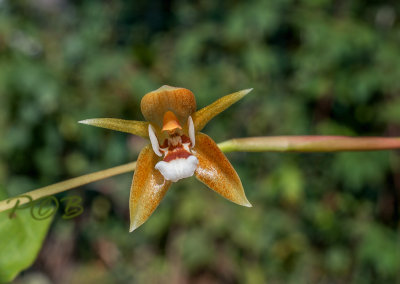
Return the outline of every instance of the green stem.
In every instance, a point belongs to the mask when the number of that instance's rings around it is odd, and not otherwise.
[[[400,148],[400,138],[366,137],[325,136],[275,136],[271,137],[256,137],[232,139],[218,144],[219,148],[224,152],[242,151],[243,152],[289,152],[293,151],[300,152],[324,152],[347,151],[362,151],[383,150],[396,149]],[[29,195],[33,200],[52,195],[113,176],[129,172],[134,171],[136,166],[136,162],[130,163],[89,174],[74,178],[34,190],[23,195]],[[20,205],[30,202],[30,200],[22,195],[0,201],[0,212],[13,208],[18,200]]]
[[[22,205],[31,201],[72,189],[80,186],[110,177],[121,174],[129,172],[134,171],[136,166],[136,162],[132,162],[130,163],[103,170],[89,174],[67,180],[44,187],[26,193],[23,195],[29,195],[32,199],[25,198],[16,196],[6,200],[0,201],[0,212],[13,208],[19,199],[19,204],[17,205]]]

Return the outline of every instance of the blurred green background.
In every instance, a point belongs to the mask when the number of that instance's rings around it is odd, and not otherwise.
[[[255,88],[247,97],[214,119],[204,130],[217,142],[236,137],[271,135],[321,135],[400,136],[400,3],[395,0],[296,0],[218,1],[209,0],[125,1],[0,0],[0,186],[12,196],[72,177],[136,160],[139,151],[147,143],[144,139],[125,134],[77,124],[79,120],[97,117],[110,117],[141,120],[140,103],[142,95],[165,84],[188,88],[195,93],[200,108],[224,95],[250,87]],[[228,157],[238,172],[253,208],[244,208],[228,202],[192,178],[175,183],[153,216],[139,229],[129,234],[128,198],[132,174],[126,174],[85,186],[57,196],[80,195],[84,201],[84,214],[72,220],[63,220],[60,207],[35,264],[19,276],[14,283],[400,283],[400,159],[397,151],[322,154],[230,153]]]

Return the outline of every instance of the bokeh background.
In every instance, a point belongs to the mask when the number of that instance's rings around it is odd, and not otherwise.
[[[323,0],[187,1],[181,0],[91,1],[43,0],[0,0],[0,186],[12,196],[69,178],[136,160],[139,151],[147,143],[144,139],[121,133],[77,124],[79,120],[96,117],[110,117],[141,120],[140,103],[142,95],[165,84],[186,87],[195,93],[200,108],[224,95],[250,87],[255,88],[247,97],[214,119],[203,131],[219,142],[230,138],[269,135],[323,135],[400,136],[400,3],[395,0]],[[145,225],[129,235],[128,197],[132,174],[126,174],[88,185],[56,196],[80,195],[84,203],[84,213],[75,219],[63,220],[59,209],[39,255],[33,266],[18,276],[14,283],[400,283],[400,159],[397,151],[315,154],[277,153],[229,153],[228,157],[240,175],[248,197],[254,207],[249,209],[228,202],[192,178],[174,184],[157,210]]]

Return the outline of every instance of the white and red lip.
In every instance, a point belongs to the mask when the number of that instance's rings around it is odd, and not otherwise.
[[[191,150],[195,145],[195,132],[192,118],[189,116],[187,124],[188,133],[189,137],[181,132],[182,129],[177,118],[172,112],[168,111],[164,116],[163,126],[162,131],[168,132],[168,136],[161,146],[153,128],[150,124],[148,128],[149,136],[154,153],[160,157],[164,158],[155,165],[155,169],[159,170],[165,179],[174,182],[187,177],[193,176],[199,162],[197,158],[193,155]]]

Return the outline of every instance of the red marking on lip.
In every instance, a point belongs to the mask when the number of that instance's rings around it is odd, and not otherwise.
[[[167,148],[168,146],[168,141],[169,140],[165,139],[163,144],[159,146],[161,147],[159,148]]]
[[[191,141],[189,137],[185,135],[182,135],[181,137],[182,143],[191,143]]]
[[[173,151],[177,148],[181,148],[182,146],[180,143],[179,144],[174,146],[175,145],[170,144],[168,147],[168,151],[172,152]]]
[[[184,158],[185,159],[192,155],[182,147],[178,148],[175,148],[173,151],[169,152],[168,153],[164,158],[163,161],[168,162],[169,162],[176,159],[180,158]]]

